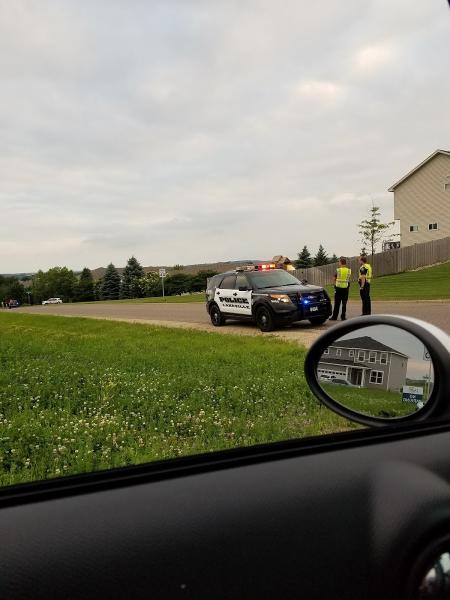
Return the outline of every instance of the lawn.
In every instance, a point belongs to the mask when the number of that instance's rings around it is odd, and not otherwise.
[[[271,337],[258,338],[185,330],[151,327],[144,325],[86,319],[28,315],[0,312],[0,485],[4,485],[132,464],[196,453],[344,430],[354,426],[319,405],[307,387],[303,374],[304,349]]]
[[[392,301],[399,300],[417,300],[450,299],[450,261],[440,265],[394,275],[385,276],[373,279],[371,289],[371,295],[373,300],[388,300]],[[357,283],[352,283],[350,289],[350,298],[353,299],[359,298],[359,291]],[[334,293],[332,286],[328,286],[328,290],[330,294]]]
[[[384,390],[361,388],[354,388],[343,385],[327,384],[322,384],[323,389],[334,399],[346,407],[370,416],[399,417],[411,414],[416,410],[416,405],[412,403],[403,402],[401,398],[401,394]]]

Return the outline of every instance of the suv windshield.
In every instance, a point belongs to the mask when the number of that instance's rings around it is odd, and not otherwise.
[[[300,284],[299,280],[287,272],[280,269],[276,269],[272,271],[260,272],[251,272],[247,274],[254,288],[260,289],[284,286],[291,286]]]

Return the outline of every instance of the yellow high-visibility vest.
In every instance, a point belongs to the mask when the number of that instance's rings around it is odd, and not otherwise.
[[[368,263],[366,263],[362,265],[361,269],[363,268],[367,270],[367,273],[364,275],[361,272],[361,276],[362,275],[365,276],[366,280],[369,284],[371,283],[372,275],[372,268],[370,264]]]
[[[347,288],[349,285],[351,275],[351,271],[352,270],[347,267],[343,266],[337,268],[336,273],[337,277],[336,278],[336,287],[343,288]]]

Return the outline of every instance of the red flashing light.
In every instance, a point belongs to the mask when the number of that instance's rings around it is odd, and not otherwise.
[[[258,270],[264,270],[262,271],[273,269],[277,268],[275,267],[277,266],[273,263],[267,263],[265,264],[261,264],[257,265]]]

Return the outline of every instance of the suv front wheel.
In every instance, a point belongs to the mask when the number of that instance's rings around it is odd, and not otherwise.
[[[256,322],[259,328],[263,332],[269,332],[275,330],[275,321],[274,316],[271,310],[264,306],[262,306],[257,309],[255,316]]]
[[[211,307],[209,312],[211,321],[212,324],[217,327],[222,326],[225,322],[225,320],[219,308],[215,303]]]
[[[313,317],[309,319],[310,323],[313,325],[321,325],[325,323],[327,321],[328,317],[321,316],[319,317]]]

